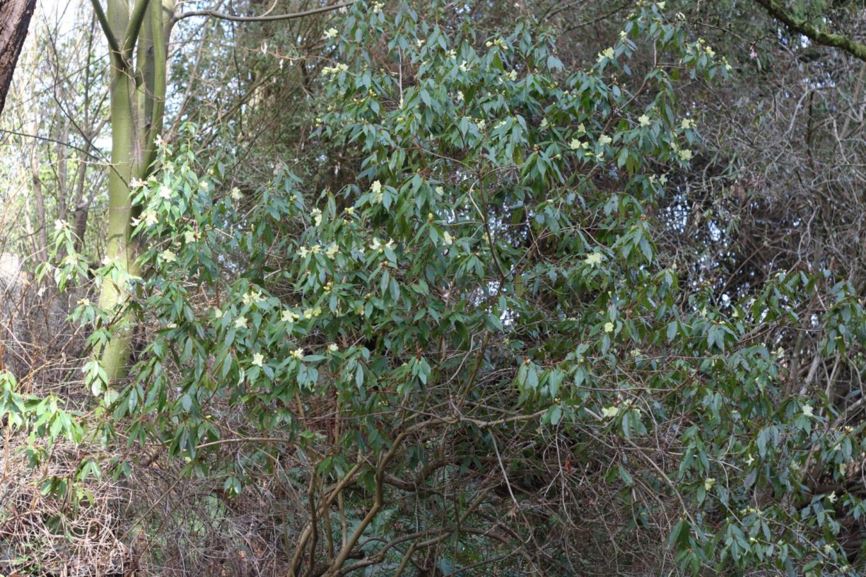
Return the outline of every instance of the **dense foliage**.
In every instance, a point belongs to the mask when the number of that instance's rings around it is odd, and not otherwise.
[[[249,57],[255,90],[280,77],[299,90],[274,85],[230,121],[210,124],[198,107],[179,106],[177,130],[160,139],[157,161],[147,179],[132,181],[138,265],[128,271],[108,263],[95,273],[130,287],[132,299],[106,311],[84,297],[70,313],[96,351],[111,339],[114,321],[131,310],[140,326],[129,379],[111,383],[96,357],[83,362],[84,388],[94,396],[87,410],[66,411],[58,397],[19,392],[10,373],[0,379],[0,408],[11,430],[30,430],[29,460],[41,466],[62,438],[94,447],[73,472],[48,478],[43,492],[85,507],[93,497],[70,488],[109,471],[131,480],[158,459],[183,464],[178,478],[208,482],[208,517],[218,519],[246,506],[268,510],[268,523],[247,529],[278,548],[282,574],[338,576],[363,570],[366,575],[860,574],[863,525],[861,383],[866,322],[859,279],[827,257],[789,258],[764,249],[767,265],[740,277],[747,219],[733,210],[751,167],[728,150],[713,110],[694,103],[738,86],[737,67],[762,66],[757,55],[734,67],[715,44],[696,34],[686,7],[636,1],[592,52],[565,51],[562,23],[549,14],[434,2],[356,3],[305,30],[317,37],[303,57],[274,47],[299,31],[261,41],[260,55],[282,54],[294,71]],[[37,272],[62,290],[84,284],[90,267],[72,228],[61,220],[54,225],[54,261]],[[152,508],[134,510],[145,534],[158,531]],[[744,201],[745,213],[771,213],[772,200]],[[268,137],[257,131],[275,117],[281,122]],[[300,114],[284,119],[269,98]],[[161,541],[152,555],[167,556],[172,544]],[[234,544],[247,555],[256,556],[255,545]],[[290,140],[283,132],[306,122]]]

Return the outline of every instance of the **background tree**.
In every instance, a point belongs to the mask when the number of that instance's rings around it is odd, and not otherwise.
[[[9,88],[19,55],[24,42],[32,15],[36,4],[35,0],[4,0],[0,7],[0,113],[2,113]]]

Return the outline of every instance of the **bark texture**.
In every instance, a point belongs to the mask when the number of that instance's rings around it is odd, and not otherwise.
[[[5,103],[6,96],[9,89],[19,55],[28,31],[29,23],[35,7],[36,0],[0,0],[0,113],[2,113]]]

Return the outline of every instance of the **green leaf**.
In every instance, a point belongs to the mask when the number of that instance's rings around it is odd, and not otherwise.
[[[548,414],[548,419],[551,425],[555,426],[559,424],[562,416],[562,407],[559,405],[555,405],[549,409]]]

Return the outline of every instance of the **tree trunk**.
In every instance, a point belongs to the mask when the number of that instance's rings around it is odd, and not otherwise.
[[[131,14],[127,0],[108,0],[107,18],[103,25],[106,35],[114,38],[121,51],[111,48],[110,118],[112,133],[111,167],[108,178],[109,205],[107,223],[106,264],[118,271],[119,275],[107,275],[102,281],[99,302],[101,308],[113,314],[111,337],[99,353],[102,366],[110,383],[122,380],[127,374],[136,317],[127,307],[130,299],[127,282],[129,275],[138,276],[137,248],[131,238],[133,210],[129,185],[132,179],[146,177],[156,156],[155,138],[161,129],[163,119],[167,61],[167,45],[174,9],[174,0],[137,0]],[[127,30],[137,13],[139,25],[131,32]],[[132,52],[137,44],[137,53]]]
[[[19,55],[28,30],[30,20],[36,4],[36,0],[0,0],[0,113],[2,113],[5,103],[6,96],[9,89]]]
[[[134,82],[126,64],[118,54],[111,58],[110,118],[112,131],[111,167],[108,178],[108,190],[109,196],[106,251],[106,263],[115,267],[121,272],[120,282],[115,282],[110,274],[103,278],[99,303],[102,309],[116,314],[113,324],[112,337],[101,352],[103,366],[111,383],[125,376],[131,341],[133,321],[129,312],[124,310],[129,297],[126,288],[126,274],[130,273],[135,258],[130,241],[131,221],[131,204],[129,185],[133,173],[135,130],[132,108],[133,104]],[[109,0],[107,14],[112,33],[122,41],[129,19],[129,4],[124,0]]]

